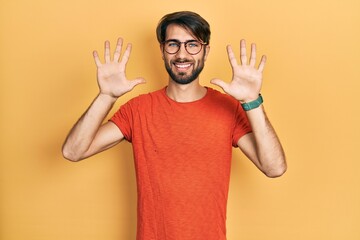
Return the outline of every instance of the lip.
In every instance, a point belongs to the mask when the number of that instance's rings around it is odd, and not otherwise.
[[[186,62],[187,63],[182,63],[177,62],[173,63],[173,64],[177,70],[181,71],[185,71],[189,69],[192,65],[192,63]]]

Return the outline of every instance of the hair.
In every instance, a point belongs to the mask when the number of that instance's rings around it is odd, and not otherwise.
[[[182,11],[178,12],[171,13],[166,15],[160,20],[156,29],[157,38],[160,44],[166,40],[166,33],[167,27],[171,24],[175,24],[184,28],[194,35],[197,39],[202,41],[204,43],[209,44],[210,40],[211,31],[210,30],[210,26],[208,22],[198,14],[193,12],[187,11]]]

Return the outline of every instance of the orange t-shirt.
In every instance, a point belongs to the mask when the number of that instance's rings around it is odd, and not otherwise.
[[[226,208],[228,193],[232,150],[232,146],[236,146],[241,136],[250,132],[251,128],[245,113],[242,109],[240,103],[230,96],[207,87],[207,93],[202,99],[187,103],[179,103],[166,96],[166,87],[155,92],[142,95],[131,100],[120,108],[111,119],[120,129],[128,141],[132,143],[136,170],[138,197],[138,217],[137,240],[226,240]]]

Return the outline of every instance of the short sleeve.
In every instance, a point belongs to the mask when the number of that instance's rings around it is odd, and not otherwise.
[[[127,141],[131,142],[132,140],[132,134],[134,114],[133,103],[134,102],[130,101],[120,107],[119,110],[108,120],[116,124],[124,136]]]
[[[236,110],[235,120],[235,124],[233,134],[232,144],[234,148],[239,146],[237,144],[240,138],[248,133],[252,132],[252,129],[248,119],[246,113],[241,106],[239,102],[238,102]]]

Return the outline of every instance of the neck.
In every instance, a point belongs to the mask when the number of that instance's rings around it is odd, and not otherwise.
[[[196,101],[202,98],[206,95],[207,89],[199,84],[199,80],[198,79],[188,84],[184,84],[184,85],[173,82],[175,81],[170,80],[167,88],[166,91],[167,96],[177,102],[191,102]]]

